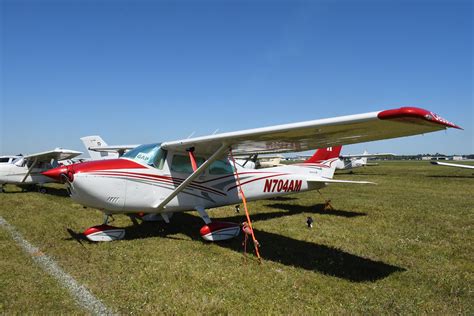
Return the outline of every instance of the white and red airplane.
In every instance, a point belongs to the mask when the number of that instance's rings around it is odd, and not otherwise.
[[[374,166],[378,163],[369,163],[367,158],[384,157],[393,156],[396,154],[390,153],[382,153],[370,154],[365,150],[363,154],[343,155],[339,157],[340,159],[335,169],[342,170],[353,169],[366,166]]]
[[[240,230],[238,224],[211,221],[205,209],[240,203],[244,192],[247,200],[256,200],[310,190],[318,190],[330,183],[369,183],[332,179],[340,150],[337,146],[426,133],[450,128],[461,128],[431,112],[419,108],[405,107],[396,109],[260,128],[154,144],[142,145],[116,159],[87,162],[57,168],[42,173],[57,180],[64,179],[71,196],[78,203],[101,210],[105,215],[104,224],[88,228],[84,233],[88,239],[95,241],[108,241],[123,238],[126,230],[107,225],[109,215],[120,213],[125,214],[141,212],[159,214],[167,223],[172,212],[197,210],[206,225],[201,228],[201,235],[208,240],[223,240],[236,236]],[[255,170],[250,170],[233,163],[233,155],[250,155],[255,153],[294,152],[332,146],[332,150],[320,151],[320,156],[301,164]]]
[[[46,193],[46,188],[42,187],[43,184],[57,181],[49,177],[40,174],[45,171],[58,166],[58,161],[62,161],[71,159],[82,154],[81,152],[59,148],[44,152],[23,156],[2,156],[4,158],[0,164],[0,192],[4,192],[4,184],[14,184],[21,187],[27,187],[35,185],[39,185],[38,190],[42,193]]]

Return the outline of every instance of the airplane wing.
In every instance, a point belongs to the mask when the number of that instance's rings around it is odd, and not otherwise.
[[[432,160],[431,164],[438,165],[453,167],[461,168],[474,169],[474,166],[472,165],[466,165],[460,164],[448,163],[433,161]]]
[[[233,154],[245,154],[275,152],[296,152],[327,147],[365,142],[426,133],[445,129],[449,127],[462,129],[456,125],[427,110],[413,107],[402,107],[402,108],[324,119],[252,129],[161,143],[164,149],[184,152],[188,149],[194,147],[196,154],[210,155],[216,152],[223,146],[232,147]]]
[[[311,182],[315,182],[332,183],[337,183],[356,184],[375,184],[377,183],[366,181],[359,181],[345,180],[341,180],[325,178],[314,178],[307,181]]]
[[[37,162],[50,162],[52,159],[57,160],[64,160],[71,159],[78,156],[82,154],[82,152],[71,150],[59,148],[56,148],[56,149],[44,152],[28,155],[24,156],[24,159],[33,160]]]

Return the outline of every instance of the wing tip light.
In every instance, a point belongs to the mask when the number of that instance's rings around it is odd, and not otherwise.
[[[453,123],[430,111],[421,108],[413,107],[400,107],[402,108],[393,109],[382,111],[378,113],[378,118],[382,120],[391,119],[399,119],[416,118],[421,119],[448,127],[464,130],[461,127]]]

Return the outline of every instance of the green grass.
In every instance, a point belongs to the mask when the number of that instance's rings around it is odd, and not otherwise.
[[[0,215],[17,228],[25,238],[55,259],[62,268],[87,287],[109,307],[120,313],[210,313],[214,314],[269,313],[285,314],[342,313],[386,314],[403,313],[473,314],[474,255],[474,177],[471,170],[437,167],[424,162],[384,162],[379,166],[356,169],[353,174],[336,174],[337,179],[372,180],[378,185],[333,185],[321,191],[323,198],[316,192],[302,193],[279,199],[257,201],[249,204],[257,238],[262,246],[263,265],[259,265],[251,253],[244,262],[240,237],[232,241],[212,244],[202,241],[198,230],[204,224],[195,212],[176,214],[169,225],[162,223],[147,223],[135,228],[127,217],[117,216],[113,225],[127,227],[126,240],[109,243],[80,243],[71,237],[67,229],[79,232],[102,221],[101,212],[83,208],[65,196],[59,186],[53,186],[51,195],[35,193],[9,193],[0,195]],[[66,292],[34,265],[6,233],[0,230],[0,246],[2,250],[0,285],[0,313],[43,312],[67,313],[75,310]],[[211,217],[234,221],[244,221],[243,214],[235,216],[233,205],[209,211]],[[323,211],[324,198],[331,198],[335,211]],[[307,229],[305,223],[307,215],[314,218],[314,229]],[[29,295],[21,295],[24,288],[32,289]],[[48,287],[49,291],[38,291],[38,287]]]
[[[40,268],[33,264],[33,261],[12,241],[11,237],[7,231],[0,229],[0,252],[1,254],[0,267],[1,274],[0,279],[0,314],[9,313],[30,313],[32,312],[45,314],[52,311],[64,313],[80,313],[80,309],[76,306],[74,301],[64,289],[60,287],[54,279],[43,272]]]

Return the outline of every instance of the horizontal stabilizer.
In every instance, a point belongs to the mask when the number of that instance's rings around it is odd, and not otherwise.
[[[112,146],[106,145],[108,146],[92,146],[88,147],[88,149],[93,151],[100,152],[123,152],[134,148],[140,145],[120,145]]]
[[[340,180],[325,178],[313,178],[306,181],[310,182],[314,182],[333,183],[338,183],[357,184],[375,184],[377,183],[366,181],[360,181],[344,180]]]

